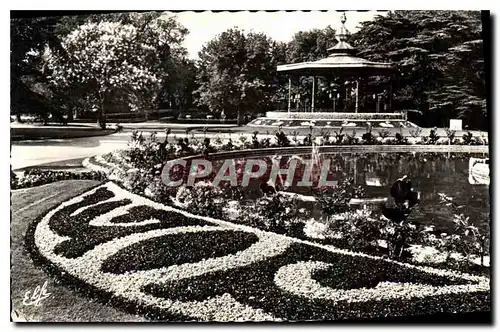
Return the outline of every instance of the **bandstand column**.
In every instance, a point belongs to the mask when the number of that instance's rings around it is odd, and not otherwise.
[[[355,108],[355,113],[358,113],[358,105],[359,89],[359,79],[357,79],[356,82],[356,91]]]
[[[315,80],[316,80],[314,76],[313,77],[312,91],[311,106],[311,113],[315,112],[314,111],[315,97]]]
[[[289,81],[288,98],[288,113],[290,113],[291,107],[291,79],[289,76]]]
[[[392,91],[393,87],[392,86],[392,79],[390,79],[389,82],[389,95],[388,108],[388,112],[392,113],[393,112],[392,107],[392,100],[393,96]]]

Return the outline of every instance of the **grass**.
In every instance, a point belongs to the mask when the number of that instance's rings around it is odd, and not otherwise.
[[[90,301],[57,282],[38,267],[35,267],[24,246],[24,238],[28,225],[35,219],[45,212],[66,200],[85,191],[100,183],[96,181],[82,180],[74,180],[70,181],[62,181],[34,188],[16,190],[12,191],[11,200],[11,309],[17,313],[21,320],[52,322],[61,321],[82,322],[115,321],[113,322],[143,321],[143,318],[134,316],[105,305]],[[39,307],[33,306],[24,306],[22,302],[26,291],[32,292],[37,286],[42,286],[47,281],[47,292],[52,295],[43,301]]]
[[[33,140],[54,139],[62,139],[75,138],[99,136],[109,135],[116,131],[112,129],[103,130],[99,128],[87,127],[63,127],[57,128],[52,127],[46,128],[42,126],[41,127],[11,128],[11,141]]]

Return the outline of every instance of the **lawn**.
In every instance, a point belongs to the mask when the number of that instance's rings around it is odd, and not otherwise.
[[[98,181],[78,180],[62,181],[33,188],[14,190],[11,196],[11,309],[17,313],[12,315],[13,320],[43,321],[47,322],[64,321],[80,322],[93,321],[141,321],[142,319],[88,299],[62,285],[52,277],[45,273],[39,266],[35,266],[28,254],[24,245],[24,239],[28,226],[41,214],[73,196],[81,193],[98,184]],[[47,281],[47,292],[52,295],[42,302],[40,306],[23,306],[23,300],[27,291],[32,292],[37,286],[41,286]]]
[[[81,126],[46,126],[48,127],[40,126],[19,126],[17,127],[11,127],[11,140],[14,141],[31,140],[54,139],[62,139],[75,138],[99,136],[109,135],[116,131],[113,129],[109,129],[103,130],[97,127]]]

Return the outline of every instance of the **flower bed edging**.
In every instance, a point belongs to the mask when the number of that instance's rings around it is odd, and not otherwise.
[[[143,205],[180,214],[184,218],[202,220],[214,226],[179,226],[165,229],[155,225],[148,226],[158,228],[141,231],[109,240],[85,252],[81,256],[69,259],[54,253],[54,248],[62,241],[68,241],[68,236],[57,235],[56,230],[50,228],[51,218],[63,209],[71,209],[74,204],[84,202],[83,198],[96,192],[99,187],[62,204],[43,217],[39,223],[34,223],[27,235],[27,244],[32,254],[54,270],[69,276],[84,289],[91,289],[90,293],[106,293],[114,304],[133,312],[150,313],[154,312],[157,317],[168,319],[171,315],[206,321],[287,320],[297,318],[319,319],[310,309],[323,307],[326,303],[318,307],[317,301],[325,301],[320,298],[310,299],[280,291],[279,285],[275,285],[272,277],[278,270],[312,255],[312,261],[327,259],[326,264],[336,257],[348,259],[366,260],[368,266],[377,262],[383,262],[392,266],[411,270],[416,269],[432,275],[439,275],[452,280],[463,280],[467,292],[457,297],[453,291],[442,289],[442,296],[449,298],[453,306],[458,305],[456,299],[463,302],[460,311],[488,310],[489,304],[484,300],[489,297],[489,279],[455,272],[413,266],[363,254],[355,253],[271,233],[210,218],[198,216],[159,204],[139,196],[129,193],[110,182],[100,187],[111,191],[115,196],[99,201],[129,199],[132,204],[139,206]],[[101,271],[100,266],[104,259],[111,257],[122,248],[153,238],[168,234],[215,231],[220,229],[248,232],[258,236],[260,241],[246,249],[235,254],[184,264],[143,271],[127,272],[123,274],[106,273]],[[231,284],[226,293],[223,286],[212,298],[208,295],[196,296],[191,301],[185,301],[156,296],[140,288],[161,282],[168,282],[176,285],[198,280],[210,283],[212,274],[230,273],[237,277],[241,273],[259,272],[258,267],[270,266],[276,266],[276,270],[269,271],[260,277],[270,293],[284,299],[288,298],[293,302],[301,303],[306,307],[294,309],[299,311],[294,314],[288,311],[293,309],[286,306],[278,310],[266,307],[278,300],[271,301],[252,299],[250,294],[243,295],[236,289],[230,290],[238,285]],[[340,319],[362,317],[377,317],[384,314],[380,306],[376,306],[376,310],[372,311],[367,308],[351,311],[343,304],[339,304],[337,318],[327,315],[325,319]],[[417,314],[428,313],[421,307],[402,301],[411,307],[407,314]],[[81,209],[79,214],[74,211],[73,218],[68,219],[66,223],[72,224],[86,209]],[[104,232],[108,232],[117,227],[102,223],[99,227]],[[95,210],[99,205],[90,205],[86,210]],[[417,297],[411,302],[420,303],[423,299]],[[404,309],[394,315],[406,314]],[[441,309],[432,308],[431,313]],[[470,304],[467,308],[463,307],[464,303]]]

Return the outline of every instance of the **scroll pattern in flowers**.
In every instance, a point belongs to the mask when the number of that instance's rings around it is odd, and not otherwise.
[[[130,311],[143,314],[153,319],[219,321],[324,320],[394,316],[443,312],[489,310],[489,278],[414,266],[340,250],[210,218],[196,216],[151,201],[128,192],[110,182],[57,206],[29,229],[27,236],[27,245],[35,260],[82,291]]]

